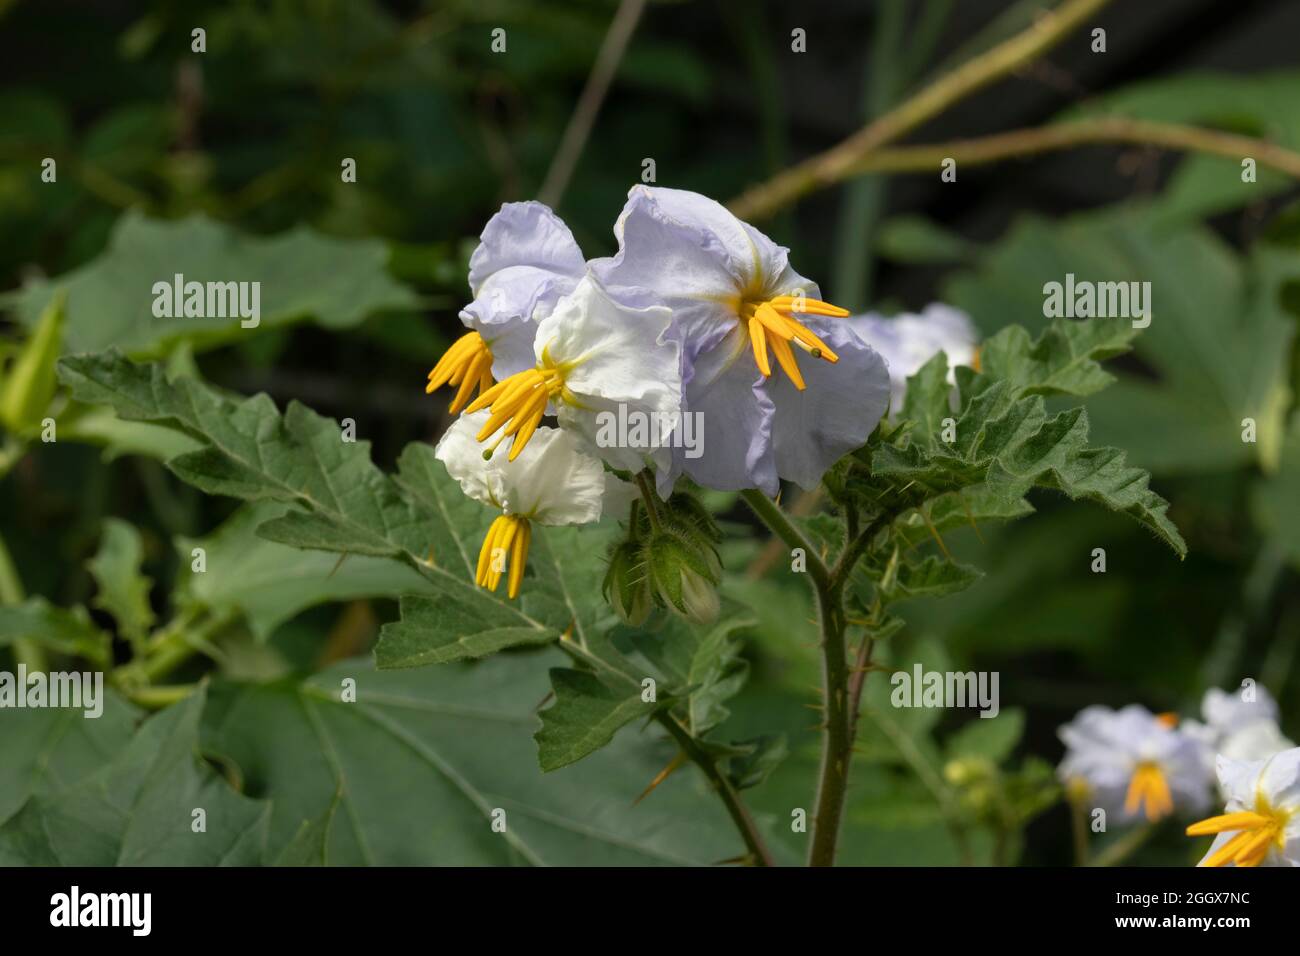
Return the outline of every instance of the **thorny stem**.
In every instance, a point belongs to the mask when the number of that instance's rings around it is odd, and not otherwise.
[[[660,711],[655,718],[668,731],[684,752],[702,771],[718,795],[746,845],[751,863],[761,866],[774,866],[775,862],[763,841],[752,818],[731,781],[719,768],[715,760],[679,721],[667,711]]]
[[[907,134],[970,95],[1038,58],[1105,6],[1110,0],[1068,0],[1045,14],[1029,28],[944,75],[834,147],[800,163],[742,194],[727,205],[741,219],[754,219],[768,215],[816,189],[844,180],[867,155]]]
[[[854,533],[847,538],[845,549],[833,567],[829,569],[805,537],[773,501],[754,489],[740,493],[755,514],[790,548],[802,548],[807,556],[807,565],[816,595],[823,661],[822,687],[824,704],[823,745],[809,853],[810,866],[833,866],[847,789],[860,701],[874,646],[872,634],[864,635],[853,669],[849,669],[843,591],[855,564],[880,531],[894,519],[891,512],[878,513],[865,528],[858,530],[858,514],[853,515]]]

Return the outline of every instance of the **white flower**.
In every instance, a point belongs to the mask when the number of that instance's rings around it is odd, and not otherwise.
[[[1248,693],[1245,688],[1229,693],[1212,687],[1204,696],[1201,709],[1204,723],[1188,720],[1184,722],[1184,730],[1204,741],[1211,756],[1210,766],[1213,770],[1213,755],[1222,755],[1235,760],[1257,760],[1296,746],[1282,732],[1278,724],[1278,708],[1275,701],[1264,687],[1251,685]]]
[[[434,453],[468,496],[502,511],[489,528],[480,552],[476,582],[495,591],[507,563],[509,567],[508,595],[516,598],[523,576],[531,534],[530,521],[545,525],[588,524],[599,520],[606,509],[625,499],[624,483],[606,474],[600,462],[580,452],[573,435],[551,427],[538,428],[527,448],[510,460],[496,454],[487,459],[474,436],[488,418],[486,412],[461,416],[443,435]]]
[[[868,314],[849,317],[847,324],[859,338],[882,355],[888,364],[891,383],[891,409],[895,414],[902,407],[908,378],[915,373],[940,351],[944,352],[949,362],[948,382],[955,385],[954,369],[958,364],[978,368],[977,332],[966,313],[941,303],[932,303],[920,315],[910,313],[891,318]]]
[[[1066,783],[1082,781],[1097,805],[1130,820],[1142,813],[1149,821],[1158,820],[1178,810],[1198,811],[1208,804],[1210,781],[1204,762],[1204,745],[1192,736],[1174,728],[1170,719],[1155,715],[1140,705],[1130,705],[1118,711],[1099,706],[1087,707],[1058,732],[1068,751],[1057,772]]]
[[[1224,814],[1195,823],[1186,829],[1189,836],[1217,835],[1200,866],[1300,866],[1300,748],[1292,748],[1260,760],[1240,761],[1221,756],[1216,763],[1219,783],[1227,798]]]
[[[550,315],[558,301],[576,288],[587,269],[581,252],[568,227],[546,206],[537,202],[505,203],[486,225],[470,261],[469,282],[474,298],[459,314],[464,325],[471,330],[453,344],[430,373],[426,393],[448,384],[459,387],[449,411],[458,412],[476,389],[481,393],[491,386],[494,374],[499,381],[532,365],[533,342],[538,323]]]
[[[621,248],[615,257],[593,260],[588,266],[618,300],[637,305],[653,303],[670,306],[683,342],[685,408],[702,415],[706,437],[699,457],[679,455],[673,465],[706,487],[724,490],[758,488],[774,496],[783,477],[812,489],[835,460],[862,446],[885,410],[889,381],[883,360],[842,324],[847,311],[819,300],[818,286],[790,268],[787,250],[707,197],[684,190],[635,186],[614,228]]]
[[[680,343],[673,333],[671,310],[660,306],[632,308],[614,302],[590,275],[539,324],[535,341],[535,366],[511,376],[480,395],[469,408],[470,413],[486,407],[492,411],[477,436],[481,442],[500,432],[496,445],[510,436],[510,459],[515,459],[528,444],[543,415],[550,409],[563,427],[581,437],[584,450],[617,468],[636,471],[649,466],[658,471],[662,488],[671,486],[672,433],[681,423],[681,370]],[[642,421],[647,425],[615,446],[598,439],[608,415]]]

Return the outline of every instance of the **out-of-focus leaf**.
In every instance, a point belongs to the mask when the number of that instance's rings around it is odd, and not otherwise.
[[[387,250],[379,240],[344,240],[325,237],[304,226],[272,238],[249,236],[199,216],[173,222],[151,220],[129,212],[118,222],[105,252],[93,262],[54,280],[33,282],[9,296],[20,322],[33,326],[57,287],[68,290],[64,353],[115,348],[137,355],[157,355],[179,339],[189,341],[197,348],[209,348],[267,328],[312,318],[328,329],[351,328],[379,309],[410,309],[417,301],[412,293],[385,273]],[[260,325],[242,328],[238,297],[203,295],[204,317],[179,315],[155,316],[155,283],[172,287],[178,274],[185,283],[259,283]],[[227,315],[207,315],[209,299]]]
[[[94,600],[95,606],[109,613],[116,620],[121,635],[131,641],[142,640],[156,619],[148,599],[153,581],[142,574],[143,548],[138,530],[121,519],[110,518],[105,521],[99,550],[86,566],[97,583],[98,592]]]
[[[899,216],[886,220],[882,225],[877,240],[877,249],[882,256],[893,261],[908,264],[927,264],[960,262],[970,257],[976,248],[959,234],[950,231],[921,216]]]
[[[232,790],[198,755],[198,730],[206,695],[202,688],[186,700],[163,711],[146,721],[130,743],[97,772],[58,792],[35,795],[0,828],[0,865],[81,866],[214,865],[251,865],[261,862],[271,805],[246,798]],[[196,831],[195,808],[203,810],[204,832]]]
[[[31,797],[47,797],[67,790],[98,771],[105,762],[127,746],[134,732],[135,710],[112,690],[106,689],[103,696],[101,716],[87,719],[85,708],[0,709],[0,823],[6,821]]]
[[[45,416],[56,387],[55,364],[60,353],[67,306],[65,291],[58,290],[47,302],[13,364],[5,373],[0,391],[0,422],[10,431],[21,433],[35,430]]]
[[[984,327],[1000,326],[1003,316],[1016,315],[1043,324],[1044,284],[1064,281],[1071,272],[1078,281],[1150,281],[1151,324],[1135,339],[1135,353],[1155,371],[1159,379],[1129,375],[1088,401],[1089,416],[1100,439],[1126,449],[1133,461],[1157,472],[1225,470],[1257,459],[1267,468],[1275,464],[1288,388],[1284,377],[1295,324],[1280,306],[1279,289],[1300,277],[1300,253],[1291,249],[1260,247],[1245,261],[1203,227],[1160,228],[1133,209],[1075,216],[1060,223],[1025,219],[985,256],[979,267],[949,280],[945,298],[968,311]],[[1255,419],[1260,437],[1256,445],[1241,441],[1242,420]]]
[[[1284,70],[1246,75],[1204,71],[1182,73],[1141,82],[1089,99],[1086,106],[1072,109],[1062,117],[1063,122],[1096,115],[1121,116],[1154,121],[1208,126],[1257,137],[1293,149],[1300,148],[1300,108],[1296,96],[1300,71]],[[1177,170],[1153,205],[1151,216],[1162,221],[1187,223],[1253,203],[1290,187],[1290,178],[1259,165],[1257,182],[1243,182],[1241,160],[1191,154],[1181,159]]]
[[[93,624],[83,607],[66,609],[54,606],[41,597],[32,597],[20,604],[12,606],[0,606],[0,647],[24,639],[36,640],[50,649],[65,654],[83,656],[105,667],[109,666],[111,637]]]
[[[185,573],[180,589],[190,598],[215,611],[241,613],[254,636],[264,641],[279,625],[309,607],[332,601],[340,602],[367,597],[397,597],[404,594],[437,593],[413,568],[396,560],[360,555],[340,556],[326,552],[300,550],[257,536],[256,527],[284,515],[287,507],[273,502],[254,502],[239,509],[217,529],[203,538],[177,540],[177,548],[184,568],[191,568],[194,548],[204,549],[204,571]]]
[[[1252,509],[1258,529],[1277,544],[1295,566],[1300,567],[1300,413],[1294,416],[1281,451],[1279,468],[1276,472],[1259,480],[1254,487],[1252,498]]]
[[[974,757],[987,760],[994,764],[1000,764],[1010,756],[1023,734],[1025,719],[1024,712],[1018,709],[1010,708],[1001,710],[997,716],[989,718],[977,717],[969,721],[959,730],[946,739],[945,748],[949,759]]]
[[[673,754],[673,748],[658,739],[627,732],[579,764],[544,775],[538,767],[531,736],[537,725],[535,709],[547,694],[547,667],[563,664],[563,655],[552,650],[537,653],[504,655],[475,664],[400,671],[374,671],[366,660],[347,661],[303,682],[256,686],[217,684],[206,722],[205,744],[232,760],[255,791],[266,795],[272,806],[270,852],[296,838],[304,820],[317,820],[338,796],[340,805],[328,835],[328,861],[335,865],[479,865],[502,864],[600,865],[709,863],[738,856],[740,843],[717,799],[692,769],[674,774],[637,806],[633,800]],[[356,680],[356,701],[343,704],[340,693],[344,678]]]

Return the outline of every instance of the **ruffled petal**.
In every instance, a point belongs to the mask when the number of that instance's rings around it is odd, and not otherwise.
[[[1264,687],[1257,685],[1252,688],[1252,699],[1246,699],[1241,688],[1228,693],[1214,687],[1207,691],[1202,702],[1202,714],[1207,724],[1221,734],[1228,734],[1257,721],[1264,720],[1276,722],[1279,716],[1278,707],[1275,700]]]
[[[696,424],[694,448],[679,448],[675,458],[676,466],[700,485],[717,490],[739,490],[757,487],[772,498],[778,493],[779,484],[771,440],[775,409],[764,378],[755,366],[748,350],[748,337],[737,327],[725,340],[698,358],[686,390],[686,408]]]
[[[589,267],[614,296],[637,307],[653,301],[670,307],[683,332],[689,359],[714,347],[738,323],[738,307],[743,298],[770,298],[782,292],[767,293],[770,285],[799,278],[789,269],[787,251],[707,197],[687,191],[640,185],[633,187],[614,229],[621,248],[613,258],[593,260]]]
[[[456,419],[439,440],[435,449],[435,457],[443,463],[451,477],[458,482],[464,494],[483,503],[499,507],[505,490],[499,462],[483,460],[483,445],[476,440],[476,434],[487,419],[488,411],[462,415]]]
[[[1291,812],[1300,811],[1300,748],[1292,748],[1275,754],[1267,759],[1259,775],[1258,788],[1267,795],[1270,803],[1274,808]]]
[[[619,469],[637,470],[647,465],[658,470],[669,466],[674,433],[682,422],[681,342],[676,334],[670,310],[660,306],[636,309],[612,300],[593,277],[586,277],[539,327],[535,348],[537,361],[563,369],[564,394],[554,405],[561,424],[574,430],[584,441],[585,449]]]
[[[504,509],[507,514],[519,514],[544,525],[586,524],[600,520],[606,489],[605,471],[600,462],[580,451],[575,436],[560,429],[542,426],[538,429],[521,454],[511,463],[502,455],[493,457],[504,460],[505,490]]]
[[[459,314],[464,325],[479,332],[493,351],[493,374],[499,381],[531,365],[535,324],[550,314],[557,302],[574,289],[586,270],[582,254],[568,227],[546,206],[536,202],[506,203],[484,228],[480,243],[470,259],[469,283],[475,299]]]
[[[863,446],[888,406],[890,391],[889,373],[882,356],[861,342],[837,320],[808,315],[803,317],[805,325],[839,355],[839,362],[832,364],[811,358],[800,352],[795,355],[807,388],[800,391],[784,373],[778,372],[767,382],[775,412],[772,433],[777,474],[809,490],[817,487],[826,471],[844,455]]]
[[[539,427],[519,456],[511,462],[505,454],[493,454],[488,460],[483,457],[484,446],[474,438],[490,414],[482,411],[461,416],[439,440],[435,453],[467,496],[498,508],[508,515],[518,515],[545,525],[584,524],[601,519],[604,501],[618,502],[618,492],[608,489],[605,470],[598,460],[582,452],[574,435],[548,426]]]
[[[888,366],[891,379],[891,408],[896,411],[901,407],[905,393],[907,378],[915,373],[939,351],[944,351],[949,361],[949,382],[956,382],[952,367],[959,365],[974,365],[976,354],[977,333],[967,314],[941,303],[930,304],[921,314],[904,314],[894,318],[886,318],[873,314],[854,316],[844,321],[857,337],[881,354]]]

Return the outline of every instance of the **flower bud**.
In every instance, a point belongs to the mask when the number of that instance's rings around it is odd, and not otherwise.
[[[686,524],[699,533],[711,543],[717,543],[722,541],[723,536],[715,521],[713,516],[700,500],[688,492],[677,492],[672,495],[667,503],[668,509],[678,522]]]
[[[0,394],[0,421],[10,432],[21,433],[38,427],[56,391],[55,365],[61,351],[66,294],[60,289],[54,294],[9,371],[8,378]]]
[[[622,619],[633,626],[638,626],[643,623],[649,614],[653,602],[643,547],[635,541],[624,541],[612,552],[603,585],[603,592],[606,599]]]
[[[707,545],[701,550],[697,543],[684,536],[676,529],[668,529],[655,534],[646,545],[647,564],[655,601],[697,624],[706,625],[716,620],[719,612],[719,599],[716,589],[721,570],[716,553]]]

